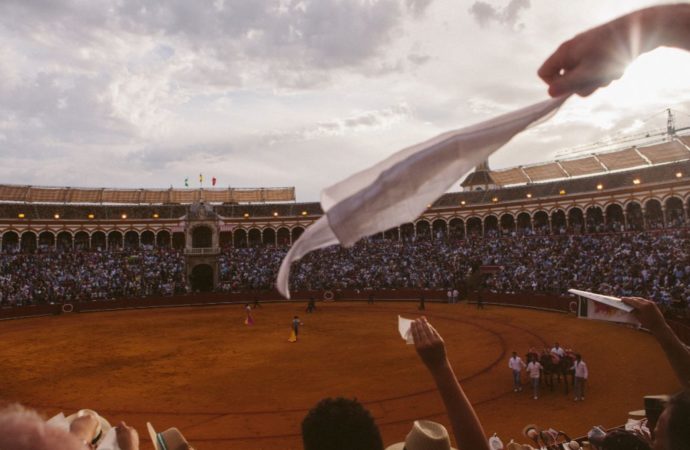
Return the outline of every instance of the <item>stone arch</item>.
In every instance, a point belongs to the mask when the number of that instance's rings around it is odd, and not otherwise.
[[[565,211],[560,208],[558,208],[551,211],[551,227],[552,233],[557,235],[561,234],[565,234],[567,231],[567,219]]]
[[[499,237],[499,224],[498,217],[493,214],[489,214],[484,219],[484,236],[491,237]]]
[[[290,231],[287,227],[282,227],[278,229],[277,233],[277,237],[278,245],[285,246],[286,246],[291,244],[290,235]]]
[[[550,233],[549,224],[549,217],[546,211],[542,210],[538,210],[532,215],[533,228],[534,234],[545,235]]]
[[[634,231],[644,231],[644,217],[642,208],[640,204],[636,201],[630,201],[625,206],[627,229]]]
[[[204,225],[198,225],[193,227],[191,231],[192,245],[193,248],[209,248],[213,247],[213,231],[210,226]]]
[[[91,234],[91,250],[106,250],[106,236],[105,232],[101,231],[96,231]]]
[[[451,239],[465,239],[465,229],[464,225],[465,225],[464,221],[460,218],[454,217],[449,222],[449,235]]]
[[[256,228],[251,228],[248,232],[247,237],[248,235],[248,243],[250,247],[254,247],[259,246],[262,244],[262,234],[260,229]]]
[[[15,252],[19,250],[20,246],[19,234],[14,231],[7,231],[2,234],[2,252]]]
[[[304,232],[304,227],[300,226],[299,226],[292,228],[291,232],[292,242],[293,244]]]
[[[107,236],[108,248],[113,251],[117,251],[122,249],[124,244],[123,235],[120,231],[116,230],[109,232]]]
[[[264,245],[271,246],[275,246],[276,244],[276,231],[272,228],[266,228],[263,230],[262,237],[262,241]]]
[[[448,226],[445,220],[441,219],[437,219],[433,221],[432,225],[433,239],[446,239],[448,232]]]
[[[567,213],[569,226],[572,232],[578,234],[584,232],[584,224],[585,226],[584,214],[581,208],[577,206],[575,206],[568,209]]]
[[[685,215],[683,205],[683,201],[679,197],[675,196],[671,196],[666,199],[664,203],[665,209],[665,223],[668,228],[682,227],[685,223]]]
[[[50,231],[46,230],[39,233],[38,238],[38,248],[42,250],[46,250],[53,249],[55,246],[56,238],[54,233]]]
[[[467,219],[466,224],[466,236],[469,238],[473,238],[482,237],[483,233],[483,221],[478,217],[474,216]]]
[[[624,230],[624,224],[625,220],[622,206],[617,203],[613,203],[606,206],[605,213],[606,228],[609,231],[619,232]]]
[[[415,224],[416,234],[416,238],[419,239],[427,239],[425,240],[431,239],[431,227],[428,221],[424,220],[420,220]]]
[[[170,248],[171,246],[171,235],[169,231],[164,229],[165,230],[161,230],[156,233],[156,246],[160,248]]]
[[[57,242],[57,249],[61,251],[71,251],[73,248],[73,237],[71,233],[67,231],[62,231],[58,233],[56,238]]]
[[[156,239],[156,237],[153,231],[149,229],[142,231],[140,235],[140,240],[141,244],[150,247],[155,247]]]
[[[190,276],[190,284],[194,292],[211,292],[214,288],[214,277],[213,268],[207,264],[198,264],[192,268]]]
[[[21,240],[20,251],[24,253],[34,253],[37,248],[37,238],[36,234],[32,231],[26,231],[21,234]]]
[[[506,236],[510,236],[516,232],[516,222],[513,214],[509,213],[505,213],[500,216],[500,227],[501,235]]]
[[[529,213],[523,211],[518,214],[516,222],[517,226],[517,233],[520,235],[528,235],[532,233],[532,228],[531,217]]]
[[[651,198],[646,201],[644,205],[644,212],[646,227],[648,229],[658,229],[663,228],[664,224],[663,221],[664,221],[662,209],[660,201],[654,198]]]
[[[138,249],[140,244],[140,237],[139,233],[135,230],[128,230],[124,235],[124,249]]]
[[[247,247],[247,232],[245,229],[239,228],[241,229],[236,229],[233,233],[233,244],[235,248],[243,248]]]
[[[74,234],[74,246],[75,250],[83,251],[90,250],[89,246],[90,236],[85,230],[81,230]]]
[[[604,221],[603,212],[600,206],[596,205],[592,205],[587,208],[585,212],[586,218],[586,229],[588,233],[594,233],[604,231]]]

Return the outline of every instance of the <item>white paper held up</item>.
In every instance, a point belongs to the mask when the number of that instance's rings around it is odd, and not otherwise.
[[[599,302],[620,310],[627,312],[631,312],[635,309],[633,307],[622,302],[620,298],[593,293],[591,292],[574,289],[569,289],[568,292],[586,298]]]
[[[102,439],[97,448],[97,450],[121,450],[117,441],[117,435],[116,426],[110,429]]]
[[[398,330],[403,340],[405,340],[407,344],[414,344],[414,340],[411,331],[411,324],[414,320],[404,318],[399,315],[398,318]]]
[[[640,326],[640,322],[632,312],[634,308],[624,303],[618,298],[575,289],[569,289],[568,292],[587,299],[586,318],[590,319],[629,324]]]
[[[284,297],[289,298],[289,274],[291,264],[312,251],[338,243],[346,247],[354,245],[359,239],[413,220],[423,213],[427,206],[448,190],[460,178],[519,133],[557,109],[568,97],[547,100],[472,126],[444,133],[429,140],[402,150],[375,165],[323,190],[321,196],[321,206],[326,213],[307,229],[293,245],[281,264],[275,287]]]

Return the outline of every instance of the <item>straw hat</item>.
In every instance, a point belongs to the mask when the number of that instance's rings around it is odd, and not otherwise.
[[[82,409],[71,415],[65,418],[68,424],[72,424],[77,418],[83,417],[89,415],[93,416],[97,420],[98,424],[91,444],[98,444],[102,438],[106,435],[111,428],[112,428],[110,424],[106,419],[102,417],[96,412],[92,410],[88,409]]]
[[[150,422],[147,422],[147,426],[149,434],[154,446],[155,450],[189,450],[191,447],[182,434],[177,428],[170,428],[160,433],[157,433]]]
[[[406,437],[405,441],[394,444],[386,448],[386,450],[458,450],[450,446],[450,437],[445,427],[438,423],[426,420],[416,420],[411,430]]]

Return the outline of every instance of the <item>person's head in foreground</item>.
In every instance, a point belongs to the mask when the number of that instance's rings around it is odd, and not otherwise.
[[[59,428],[47,426],[44,420],[34,411],[24,408],[19,405],[12,405],[0,410],[0,450],[84,450],[86,445],[74,435]]]
[[[658,419],[655,429],[655,437],[653,450],[685,450],[690,449],[690,389],[686,389],[672,397],[668,404]]]
[[[309,411],[302,423],[302,434],[304,450],[383,450],[383,443],[379,430],[370,413],[357,400],[341,398],[325,398]]]

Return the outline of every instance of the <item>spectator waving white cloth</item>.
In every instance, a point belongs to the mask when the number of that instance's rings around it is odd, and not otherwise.
[[[313,250],[339,243],[348,248],[362,238],[414,220],[425,211],[428,205],[444,193],[461,177],[516,135],[557,109],[568,97],[561,97],[547,100],[469,127],[444,133],[429,140],[402,150],[375,165],[323,190],[321,196],[321,206],[326,213],[307,229],[293,245],[283,260],[277,278],[276,287],[283,296],[289,298],[289,275],[291,264]]]

